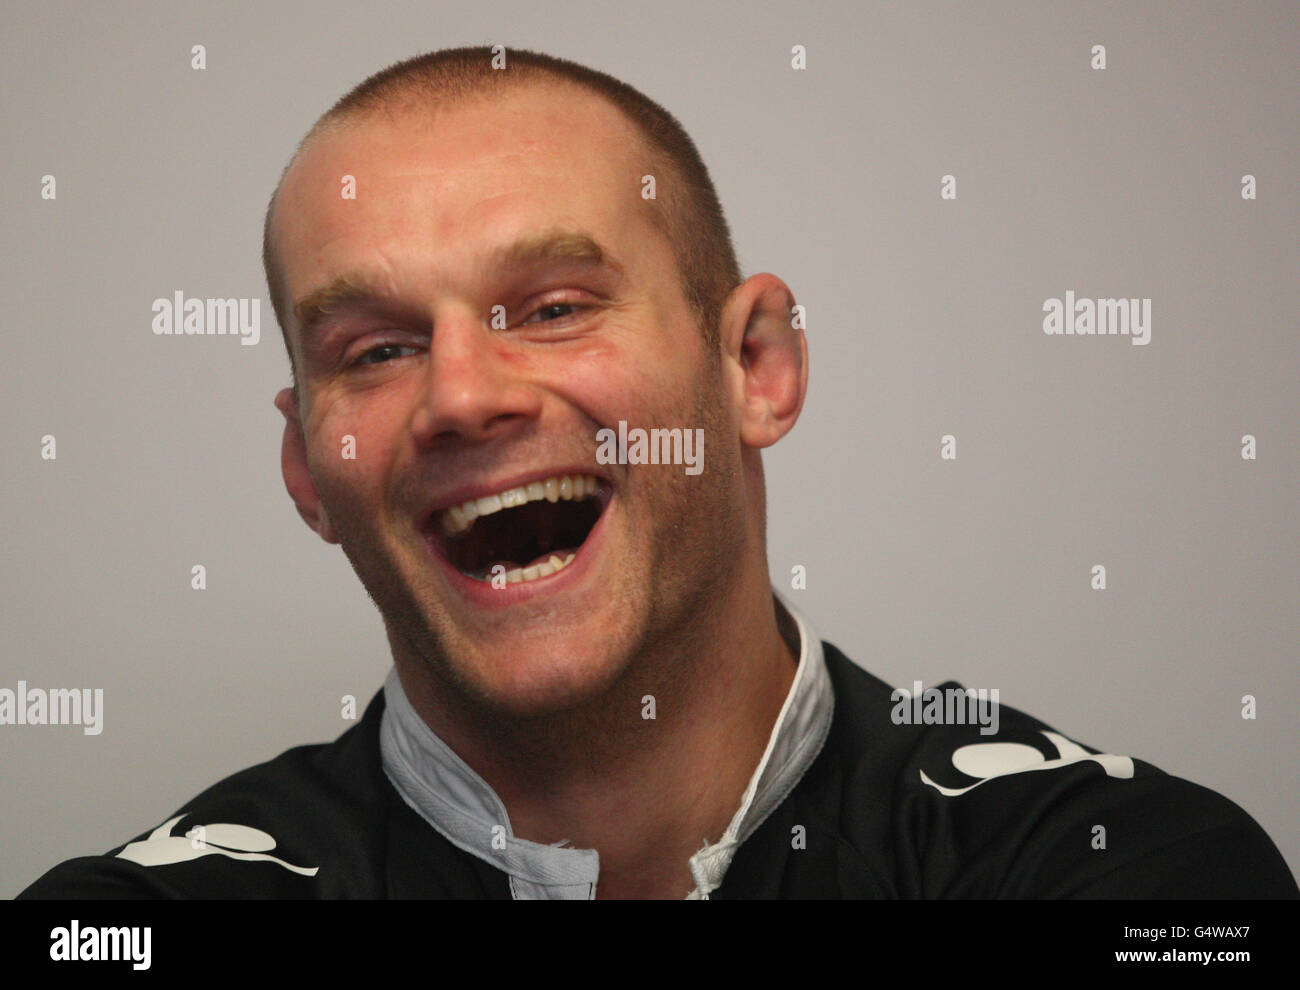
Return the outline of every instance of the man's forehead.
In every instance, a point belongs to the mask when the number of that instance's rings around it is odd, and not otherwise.
[[[595,95],[576,90],[527,87],[491,98],[475,98],[431,114],[413,109],[373,114],[325,130],[308,143],[286,177],[272,218],[281,265],[290,283],[312,276],[331,255],[416,239],[444,249],[492,243],[494,230],[513,239],[533,226],[577,226],[608,234],[601,239],[610,242],[645,210],[640,198],[640,179],[650,168],[643,141],[619,110]]]

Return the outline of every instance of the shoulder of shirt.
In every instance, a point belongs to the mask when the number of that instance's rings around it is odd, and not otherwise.
[[[363,887],[381,877],[382,837],[392,787],[382,773],[378,734],[385,699],[379,690],[359,721],[332,743],[297,746],[268,761],[237,772],[200,793],[158,825],[102,855],[78,857],[55,866],[20,894],[19,899],[148,898],[297,898],[382,896]]]
[[[911,701],[824,641],[823,650],[837,700],[829,738],[809,777],[824,821],[855,854],[876,885],[896,897],[1066,897],[1298,897],[1300,890],[1276,847],[1252,817],[1225,796],[1129,756],[1106,753],[1072,740],[1030,715],[999,703],[996,734],[983,731],[993,723],[914,724]],[[964,690],[954,681],[934,686],[943,692]]]

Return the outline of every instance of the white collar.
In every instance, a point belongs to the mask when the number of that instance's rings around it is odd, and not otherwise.
[[[513,836],[505,806],[492,788],[445,744],[413,709],[393,667],[384,683],[385,705],[380,731],[384,771],[407,804],[449,841],[507,874],[514,899],[594,899],[599,873],[598,851],[539,844]],[[737,849],[787,797],[820,752],[830,728],[834,699],[819,637],[783,595],[773,592],[797,625],[801,644],[797,672],[762,756],[734,816],[718,843],[707,844],[688,861],[697,888],[686,899],[705,899],[719,887]]]

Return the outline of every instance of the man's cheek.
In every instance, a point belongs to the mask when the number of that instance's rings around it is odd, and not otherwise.
[[[313,471],[335,477],[344,477],[355,474],[367,464],[374,463],[378,452],[373,429],[373,417],[360,415],[360,410],[349,408],[345,402],[332,401],[318,408],[318,415],[311,421],[308,442]]]
[[[605,358],[570,362],[556,369],[553,388],[579,406],[604,411],[604,419],[612,412],[616,418],[628,419],[633,410],[641,410],[642,417],[651,410],[668,410],[680,403],[686,377],[663,353],[619,353]]]
[[[367,469],[373,458],[374,450],[368,459],[366,437],[341,429],[317,435],[313,444],[310,471],[319,497],[332,516],[363,515],[362,508],[372,503],[377,496],[369,490],[374,473]]]

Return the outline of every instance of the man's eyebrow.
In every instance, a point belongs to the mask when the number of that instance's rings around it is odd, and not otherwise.
[[[489,253],[489,267],[496,269],[535,267],[549,263],[574,262],[593,267],[605,267],[621,275],[625,271],[593,237],[578,231],[553,230],[522,237]],[[385,293],[365,272],[357,271],[339,276],[323,287],[308,294],[294,306],[294,314],[297,319],[301,335],[305,337],[326,317],[341,307],[380,298]]]
[[[552,230],[523,237],[510,244],[492,251],[489,264],[497,268],[506,268],[530,266],[559,261],[575,261],[588,263],[594,266],[606,266],[621,274],[623,270],[593,237],[579,231]]]
[[[294,305],[294,314],[300,328],[300,336],[304,338],[326,317],[343,306],[376,298],[383,293],[363,272],[351,272],[338,277],[325,286],[310,293]]]

